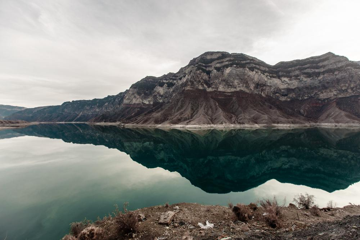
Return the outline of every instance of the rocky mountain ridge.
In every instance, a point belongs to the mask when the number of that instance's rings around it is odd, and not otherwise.
[[[132,85],[129,90],[115,96],[87,101],[75,101],[58,106],[30,109],[14,114],[8,119],[19,119],[28,121],[55,122],[63,121],[70,122],[117,122],[143,125],[172,124],[191,125],[214,124],[268,124],[333,123],[360,123],[360,65],[344,57],[329,53],[319,56],[271,65],[248,55],[223,52],[207,52],[190,61],[188,65],[182,68],[176,73],[170,73],[157,78],[149,76]]]

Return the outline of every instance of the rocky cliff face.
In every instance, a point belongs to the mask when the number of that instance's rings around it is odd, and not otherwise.
[[[12,115],[10,119],[21,119],[29,121],[73,121],[114,122],[141,124],[250,124],[303,123],[360,123],[360,64],[350,61],[346,58],[329,53],[315,57],[287,62],[281,62],[275,65],[269,65],[253,57],[243,54],[232,54],[225,52],[207,52],[192,60],[186,67],[182,68],[176,73],[172,73],[159,77],[147,77],[136,83],[127,91],[109,99],[86,101],[81,101],[83,107],[77,108],[76,102],[68,103],[66,107],[60,106],[29,110]],[[115,104],[109,104],[113,99],[117,99]]]

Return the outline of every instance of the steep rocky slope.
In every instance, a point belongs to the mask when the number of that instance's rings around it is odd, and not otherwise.
[[[25,109],[24,107],[13,106],[7,105],[1,105],[0,103],[0,119],[2,119],[14,113]]]
[[[360,65],[343,57],[329,53],[315,57],[287,62],[281,62],[275,65],[269,65],[253,57],[243,54],[232,54],[225,52],[207,52],[196,58],[176,73],[171,73],[158,77],[147,77],[132,85],[128,91],[102,100],[82,101],[71,102],[64,105],[37,109],[32,109],[12,115],[9,119],[21,119],[29,121],[81,121],[104,122],[117,122],[139,124],[182,124],[186,125],[209,124],[250,124],[303,123],[360,123]]]

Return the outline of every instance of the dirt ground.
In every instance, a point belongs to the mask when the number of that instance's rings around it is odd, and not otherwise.
[[[179,239],[184,240],[199,239],[203,240],[208,239],[302,239],[360,239],[360,206],[354,205],[350,205],[343,208],[321,209],[316,217],[310,210],[299,209],[293,205],[286,207],[281,207],[280,227],[272,228],[264,221],[265,209],[261,207],[254,211],[254,217],[246,223],[239,221],[229,207],[219,206],[211,206],[189,203],[181,203],[172,205],[157,206],[136,210],[133,213],[137,216],[141,214],[146,217],[139,224],[139,231],[135,233],[131,233],[125,236],[109,238],[102,239],[140,239],[162,240]],[[169,225],[159,224],[159,220],[162,214],[170,211],[176,213]],[[100,227],[115,224],[114,218],[109,218],[92,225]],[[213,228],[203,229],[197,223],[205,224],[206,221],[214,225]],[[87,238],[90,239],[101,239],[103,238]],[[78,239],[76,238],[67,238],[70,239]]]

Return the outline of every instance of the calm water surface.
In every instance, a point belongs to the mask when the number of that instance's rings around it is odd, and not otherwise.
[[[69,223],[87,218],[93,220],[113,212],[115,203],[120,206],[125,202],[129,202],[129,208],[134,209],[167,203],[188,202],[226,205],[230,202],[250,203],[265,198],[276,196],[278,200],[291,202],[294,196],[300,193],[307,193],[315,195],[317,204],[324,207],[330,199],[340,206],[350,203],[360,204],[360,131],[355,130],[333,129],[279,130],[272,129],[262,130],[202,131],[194,132],[174,130],[119,129],[121,128],[81,125],[39,125],[21,129],[0,131],[0,239],[39,239],[46,240],[59,239],[69,231]]]

